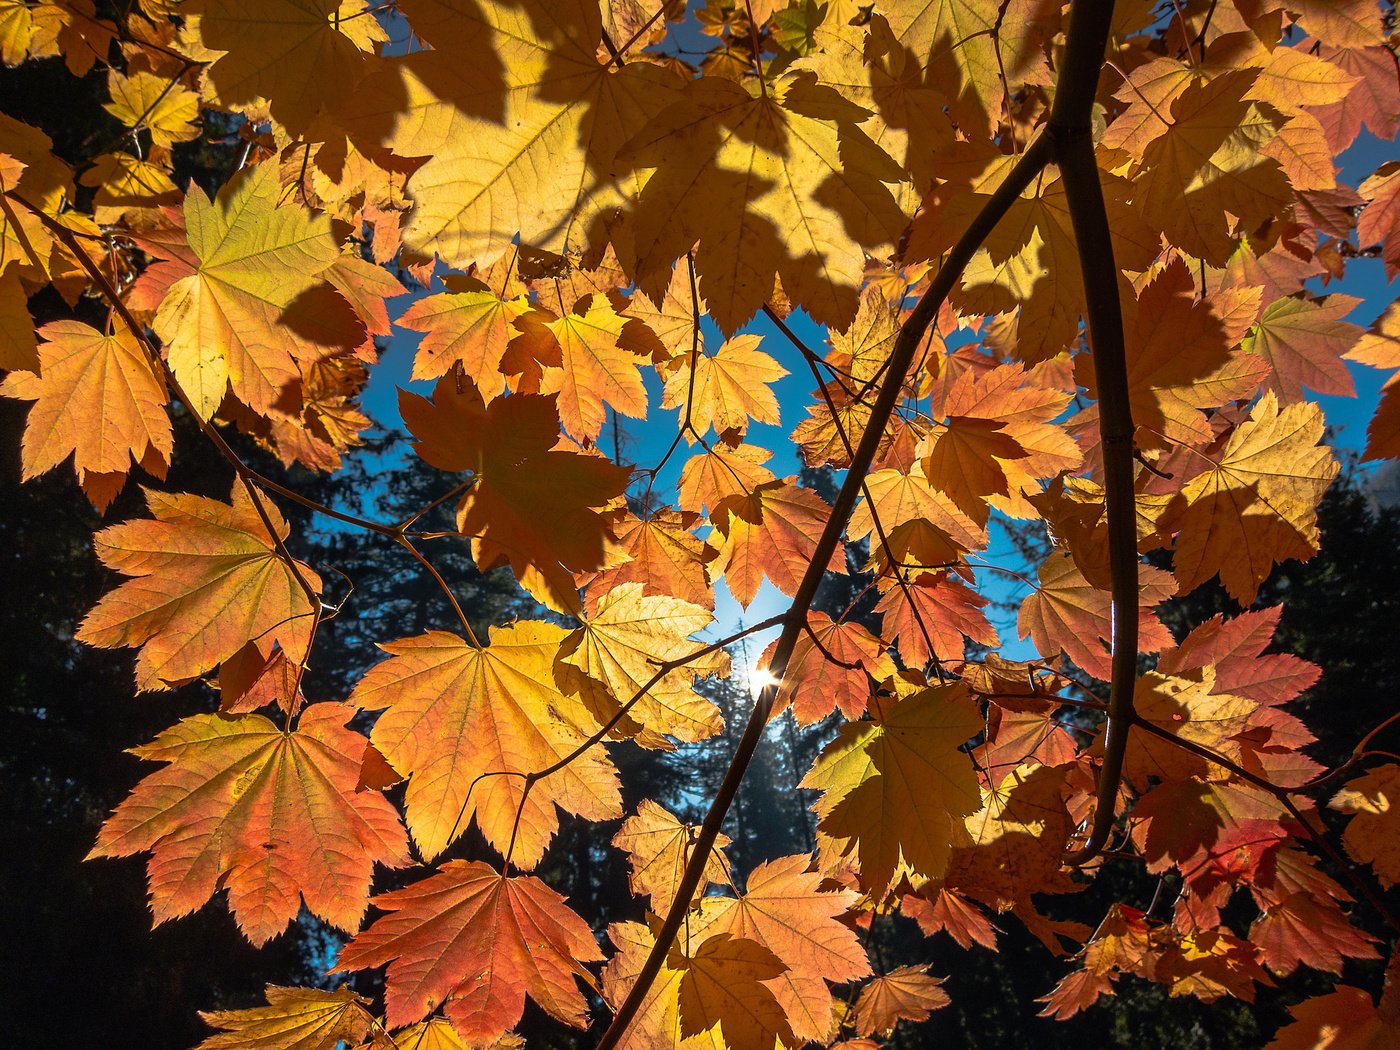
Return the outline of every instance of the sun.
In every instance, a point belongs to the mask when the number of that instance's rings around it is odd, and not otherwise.
[[[748,685],[751,695],[756,698],[766,686],[775,685],[780,681],[765,667],[751,667],[747,675]]]

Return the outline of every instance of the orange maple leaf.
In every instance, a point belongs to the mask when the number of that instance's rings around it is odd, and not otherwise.
[[[690,919],[692,940],[726,935],[752,940],[772,952],[785,968],[780,974],[765,979],[798,1040],[826,1041],[833,1034],[835,1003],[828,984],[842,984],[865,977],[871,972],[866,953],[853,929],[839,921],[855,904],[858,896],[848,889],[821,890],[822,875],[809,871],[809,856],[788,856],[759,865],[749,874],[745,892],[738,897],[706,896],[699,903],[698,914]]]
[[[94,538],[102,563],[132,578],[101,599],[78,628],[78,639],[101,648],[141,646],[135,671],[138,689],[159,690],[199,676],[233,655],[249,642],[276,643],[296,662],[304,660],[311,638],[314,610],[301,580],[319,592],[320,580],[309,567],[283,559],[274,540],[286,538],[289,528],[267,498],[259,497],[276,533],[270,534],[250,494],[236,481],[231,505],[195,495],[144,491],[155,520],[132,521],[106,528]]]
[[[162,478],[173,450],[172,428],[164,407],[169,399],[162,378],[154,371],[143,347],[124,328],[109,337],[78,321],[54,321],[39,329],[40,374],[12,373],[0,389],[6,395],[35,401],[27,422],[21,450],[22,476],[27,480],[54,468],[70,455],[80,480],[89,473],[125,476],[134,461],[150,473]]]
[[[310,911],[341,929],[355,929],[364,912],[375,862],[397,867],[408,863],[404,832],[395,809],[379,792],[358,787],[369,741],[345,727],[355,710],[338,703],[318,703],[303,710],[294,732],[287,732],[260,715],[196,715],[184,720],[133,752],[143,758],[171,763],[146,777],[108,818],[89,857],[121,857],[148,850],[151,904],[157,924],[198,909],[218,888],[227,888],[231,910],[249,940],[260,945],[277,935],[295,918],[302,900]]]
[[[875,978],[866,984],[855,1004],[857,1032],[865,1036],[888,1036],[900,1020],[917,1023],[927,1019],[933,1011],[948,1006],[951,1000],[941,987],[942,980],[929,975],[927,966],[910,965],[901,967]]]
[[[507,562],[530,593],[558,611],[575,611],[579,604],[571,573],[603,568],[610,531],[599,510],[624,491],[630,472],[605,459],[556,448],[560,437],[554,397],[518,394],[485,404],[472,383],[448,375],[438,382],[432,401],[401,390],[400,411],[416,440],[415,449],[428,463],[447,471],[473,471],[477,482],[460,501],[457,517],[459,529],[471,538],[474,559],[482,570]]]
[[[896,672],[895,664],[885,652],[886,644],[858,623],[850,621],[834,621],[826,614],[815,612],[808,615],[806,628],[792,650],[774,706],[774,717],[791,704],[799,725],[809,725],[823,718],[836,708],[849,720],[860,719],[872,690],[871,679],[878,683]],[[776,641],[764,652],[763,663],[769,663]]]
[[[369,670],[347,701],[366,710],[385,710],[372,729],[371,740],[398,773],[408,777],[406,808],[408,825],[425,859],[433,860],[475,820],[491,845],[525,871],[536,866],[558,827],[557,806],[591,820],[607,820],[622,814],[617,772],[601,747],[588,750],[526,792],[526,777],[570,756],[597,726],[590,713],[556,686],[553,665],[567,631],[552,624],[523,620],[510,627],[493,629],[488,647],[479,648],[450,633],[438,631],[381,645],[392,657]]]
[[[524,295],[505,299],[473,279],[449,275],[443,279],[448,291],[417,300],[394,322],[399,326],[425,334],[415,355],[412,376],[417,379],[436,379],[459,363],[487,403],[504,393],[507,380],[501,369],[510,341],[521,334],[512,323],[530,308]]]
[[[712,575],[724,575],[731,593],[745,608],[753,601],[765,576],[782,592],[791,596],[805,573],[831,509],[817,494],[785,480],[760,484],[751,491],[723,498],[711,511],[711,521],[715,526],[718,555],[711,567]],[[828,564],[831,571],[845,572],[844,546],[838,544]]]
[[[586,1023],[586,1004],[575,983],[581,964],[604,959],[587,924],[566,905],[566,899],[532,876],[505,877],[485,863],[457,861],[445,862],[434,875],[408,887],[374,897],[374,906],[387,913],[347,944],[334,969],[341,972],[387,964],[385,1001],[387,1022],[395,1026],[417,1021],[441,1006],[456,1032],[474,1045],[489,1044],[519,1023],[527,995],[554,1018],[581,1029]]]

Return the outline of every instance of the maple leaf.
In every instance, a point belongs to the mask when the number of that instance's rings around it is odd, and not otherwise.
[[[751,421],[776,425],[780,422],[778,400],[768,385],[789,374],[771,356],[757,349],[762,338],[756,335],[739,335],[725,342],[714,355],[701,354],[696,357],[693,373],[687,356],[667,379],[662,404],[664,408],[683,407],[684,415],[701,435],[712,426],[717,434],[732,430],[743,433]]]
[[[396,1031],[392,1035],[392,1045],[413,1050],[475,1050],[476,1044],[468,1043],[458,1034],[445,1017],[437,1016],[415,1025]],[[524,1041],[509,1033],[488,1045],[490,1050],[522,1050]],[[356,1050],[379,1050],[379,1043],[373,1042]]]
[[[1281,403],[1288,404],[1304,400],[1304,385],[1319,394],[1354,396],[1355,391],[1349,372],[1340,358],[1350,350],[1363,333],[1360,327],[1340,320],[1361,301],[1348,295],[1333,295],[1316,301],[1295,297],[1281,298],[1267,306],[1257,324],[1241,344],[1242,351],[1259,355],[1271,365],[1272,374],[1264,386],[1278,394]]]
[[[960,288],[950,299],[961,313],[1001,313],[1020,308],[1015,327],[1017,356],[1030,365],[1054,357],[1076,338],[1085,295],[1076,262],[1077,249],[1065,186],[1059,176],[1047,171],[1021,195],[969,262]],[[909,250],[914,258],[936,259],[961,237],[969,222],[1006,177],[1017,158],[969,146],[966,156],[940,166],[940,177],[949,180],[936,189],[911,229]],[[1160,251],[1161,231],[1143,220],[1139,209],[1128,204],[1132,186],[1123,178],[1104,172],[1101,176],[1111,227],[1116,264],[1131,269],[1145,269]]]
[[[1400,1005],[1397,1001],[1394,979],[1389,973],[1385,991],[1378,1006],[1369,992],[1352,986],[1339,985],[1330,993],[1310,998],[1290,1008],[1294,1020],[1279,1031],[1265,1050],[1318,1050],[1321,1046],[1333,1050],[1385,1050],[1393,1041],[1395,1023],[1400,1019]]]
[[[1254,700],[1216,691],[1214,667],[1207,666],[1178,676],[1166,676],[1154,671],[1144,673],[1136,683],[1133,706],[1144,722],[1150,723],[1180,739],[1187,740],[1231,759],[1239,760],[1241,747],[1232,739],[1245,730],[1258,705]],[[1163,779],[1181,779],[1208,772],[1205,760],[1149,733],[1136,733],[1127,766],[1129,778],[1145,783],[1147,775]]]
[[[386,914],[355,937],[343,950],[334,970],[342,972],[387,964],[385,1001],[387,1023],[396,1026],[416,1021],[440,1007],[460,1036],[474,1045],[489,1044],[519,1023],[527,995],[554,1018],[581,1029],[586,1023],[586,1005],[574,982],[582,963],[601,961],[603,956],[586,923],[567,907],[565,899],[533,876],[505,877],[485,863],[454,860],[443,864],[435,874],[408,887],[376,896],[372,903]]]
[[[78,321],[54,321],[39,330],[40,375],[12,374],[0,390],[7,395],[36,401],[27,422],[21,450],[22,476],[27,480],[56,467],[71,454],[80,480],[87,473],[126,475],[133,461],[157,476],[163,476],[173,450],[172,428],[164,407],[168,399],[162,377],[155,373],[143,347],[124,329],[109,337]]]
[[[606,408],[637,419],[646,416],[647,398],[640,371],[644,359],[638,356],[638,348],[626,336],[627,319],[618,314],[605,297],[594,295],[589,301],[585,313],[571,312],[553,320],[529,326],[534,330],[545,329],[558,356],[560,367],[546,367],[540,389],[544,393],[558,393],[561,419],[567,432],[580,440],[597,438],[606,419]]]
[[[327,990],[268,985],[265,994],[267,1006],[236,1010],[199,1011],[206,1024],[224,1031],[206,1038],[195,1050],[322,1050],[343,1040],[352,1045],[363,1039],[374,1023],[369,1001],[347,989]]]
[[[399,326],[426,334],[415,355],[412,376],[416,379],[433,379],[446,373],[459,363],[488,403],[505,392],[507,378],[500,370],[509,342],[519,334],[512,323],[530,308],[525,296],[504,299],[487,288],[474,287],[475,282],[449,275],[443,279],[448,291],[417,300],[394,322]]]
[[[1263,960],[1272,972],[1282,975],[1293,973],[1301,963],[1341,976],[1345,958],[1375,959],[1380,957],[1373,944],[1375,939],[1353,926],[1335,902],[1328,898],[1302,892],[1293,894],[1267,908],[1250,928],[1249,939],[1259,946]]]
[[[683,467],[677,490],[679,506],[696,513],[705,508],[713,509],[727,497],[743,498],[762,485],[775,480],[772,471],[763,465],[773,454],[769,450],[746,444],[731,445],[721,441],[709,446],[704,453],[693,457]]]
[[[668,964],[681,972],[677,992],[681,1037],[693,1036],[717,1027],[730,1050],[773,1050],[776,1045],[793,1045],[797,1042],[780,1003],[765,982],[782,974],[785,968],[779,958],[757,941],[715,932],[689,954],[673,948]]]
[[[274,529],[271,535],[252,496],[236,481],[231,505],[195,495],[145,491],[147,505],[156,518],[111,526],[94,536],[99,556],[107,567],[132,577],[98,602],[79,627],[77,639],[100,648],[141,646],[135,669],[138,690],[159,690],[198,676],[226,660],[251,641],[276,642],[296,663],[304,660],[312,633],[313,607],[302,580],[319,593],[320,580],[308,566],[283,560],[275,543],[289,534],[285,522],[265,497],[258,498]]]
[[[636,699],[629,715],[653,734],[649,746],[663,746],[662,733],[687,742],[706,738],[721,729],[722,721],[716,705],[693,690],[694,676],[727,669],[727,660],[711,655],[708,659],[668,668],[664,664],[682,659],[701,646],[686,639],[711,624],[712,612],[676,598],[644,594],[641,583],[625,583],[599,599],[595,611],[563,646],[562,661],[605,686],[610,697],[605,718],[616,712],[618,706]]]
[[[1252,1003],[1256,983],[1270,984],[1268,974],[1257,962],[1257,948],[1224,928],[1193,930],[1180,937],[1171,936],[1157,960],[1153,977],[1167,986],[1171,997],[1191,996],[1209,1004],[1227,995]]]
[[[1214,667],[1216,690],[1250,698],[1260,704],[1275,706],[1294,699],[1318,680],[1322,671],[1318,666],[1289,653],[1264,653],[1279,625],[1283,608],[1276,606],[1244,613],[1227,621],[1222,613],[1200,624],[1177,646],[1163,651],[1158,659],[1157,671],[1172,675],[1207,666]]]
[[[1346,356],[1351,360],[1382,369],[1400,369],[1400,306],[1392,303]],[[1382,386],[1381,398],[1367,431],[1367,445],[1365,454],[1368,459],[1400,457],[1400,379],[1396,373],[1390,376]]]
[[[1174,565],[1181,593],[1186,593],[1218,573],[1226,590],[1239,602],[1251,602],[1273,565],[1291,558],[1307,560],[1317,551],[1318,537],[1315,508],[1340,468],[1330,448],[1318,445],[1323,429],[1322,411],[1314,404],[1298,404],[1281,407],[1271,391],[1254,406],[1250,418],[1233,431],[1214,465],[1182,487],[1186,508],[1180,515]]]
[[[1040,491],[1039,479],[1079,467],[1081,455],[1073,440],[1052,422],[1070,401],[1068,393],[1031,386],[1021,365],[993,368],[979,376],[967,371],[953,381],[940,409],[948,417],[945,429],[935,429],[921,444],[923,470],[930,484],[948,494],[962,511],[980,527],[985,527],[991,503],[1016,516],[1028,516],[1021,493]]]
[[[392,805],[377,792],[358,788],[368,740],[344,727],[355,712],[343,704],[319,703],[304,709],[293,732],[286,732],[261,715],[195,715],[175,725],[133,753],[170,765],[147,776],[104,824],[90,857],[119,857],[149,850],[151,905],[157,923],[187,914],[204,904],[217,889],[227,887],[230,907],[246,937],[259,946],[278,934],[296,917],[301,901],[313,913],[340,929],[355,929],[363,915],[375,862],[397,867],[408,863],[402,826]]]
[[[1082,968],[1063,979],[1050,994],[1037,1000],[1047,1005],[1040,1015],[1065,1020],[1097,1001],[1101,994],[1111,992],[1114,982],[1121,973],[1132,973],[1146,977],[1151,975],[1150,929],[1143,912],[1115,902],[1082,952]]]
[[[304,132],[321,110],[336,110],[352,86],[366,71],[368,60],[364,53],[389,37],[361,0],[260,0],[255,4],[233,7],[215,2],[200,3],[197,33],[202,46],[215,52],[207,74],[214,99],[227,108],[252,108],[266,98],[273,117],[295,135]]]
[[[572,612],[579,605],[571,573],[603,568],[610,533],[598,510],[625,489],[629,472],[601,458],[554,448],[559,439],[554,397],[514,395],[485,404],[473,385],[466,382],[459,388],[450,374],[438,382],[432,400],[400,390],[400,413],[417,441],[414,448],[425,461],[443,470],[473,472],[477,481],[458,504],[458,528],[472,539],[473,556],[481,570],[508,562],[522,584],[549,607]]]
[[[864,713],[872,679],[877,683],[896,673],[895,665],[885,652],[886,644],[858,623],[833,620],[823,613],[815,612],[808,615],[806,628],[793,647],[774,706],[775,716],[791,704],[799,725],[810,725],[830,714],[835,706],[848,720],[857,720]],[[764,653],[762,664],[769,663],[776,641]]]
[[[934,1011],[948,1005],[951,1001],[941,987],[941,980],[928,975],[928,966],[902,966],[865,984],[855,1005],[857,1031],[864,1036],[888,1036],[900,1020],[922,1022]]]
[[[870,114],[804,72],[781,77],[756,98],[744,87],[721,77],[705,76],[688,84],[684,97],[655,116],[626,146],[622,162],[641,168],[658,167],[645,182],[631,217],[635,257],[622,262],[657,301],[674,261],[693,246],[701,291],[720,330],[730,336],[772,295],[775,277],[816,322],[845,329],[856,314],[864,257],[892,249],[907,221],[888,187],[904,179],[899,167],[856,126]]]
[[[650,896],[653,911],[662,912],[674,901],[683,873],[691,855],[696,827],[681,820],[653,800],[642,800],[635,814],[624,821],[611,843],[629,855],[629,885],[634,896]],[[722,833],[717,835],[711,854],[707,859],[699,890],[703,893],[706,884],[728,884],[730,880],[727,860],[722,851],[731,844],[730,838]]]
[[[489,645],[481,649],[441,630],[380,646],[392,657],[368,671],[347,701],[364,709],[386,711],[374,724],[370,739],[398,773],[408,777],[406,808],[408,826],[424,858],[432,861],[475,819],[489,843],[523,870],[536,866],[559,825],[555,806],[593,820],[607,820],[622,814],[616,769],[601,748],[588,750],[548,777],[532,785],[524,778],[570,756],[597,726],[583,708],[560,691],[552,668],[567,630],[543,622],[521,621],[510,627],[492,629]]]
[[[700,519],[698,514],[661,509],[644,519],[629,515],[614,526],[618,548],[631,559],[600,572],[587,581],[591,597],[603,595],[623,584],[633,582],[640,583],[650,590],[682,599],[692,604],[712,609],[715,594],[708,581],[705,567],[714,552],[690,531]]]
[[[1134,182],[1143,217],[1160,229],[1171,243],[1186,252],[1216,265],[1225,263],[1234,247],[1227,216],[1235,215],[1244,231],[1251,231],[1274,218],[1291,203],[1291,188],[1277,161],[1263,152],[1277,134],[1284,117],[1267,104],[1251,101],[1247,96],[1257,74],[1250,69],[1227,72],[1208,82],[1190,84],[1170,102],[1171,125],[1148,144],[1142,155],[1141,173]]]
[[[1393,279],[1400,271],[1400,163],[1388,162],[1380,167],[1358,187],[1358,193],[1368,202],[1359,218],[1357,226],[1358,241],[1362,245],[1380,244],[1386,267],[1387,279]]]
[[[890,468],[874,472],[866,479],[864,487],[867,497],[855,508],[848,526],[848,537],[855,539],[878,534],[875,527],[878,518],[884,531],[884,541],[872,542],[871,561],[876,564],[909,564],[916,571],[956,562],[964,552],[980,549],[986,544],[987,533],[958,508],[947,495],[936,490],[925,476],[922,465],[917,462],[907,471]]]
[[[1110,649],[1112,637],[1111,595],[1108,591],[1091,586],[1068,553],[1053,553],[1039,568],[1037,588],[1022,601],[1017,620],[1018,630],[1022,637],[1029,636],[1041,653],[1052,653],[1061,649],[1083,670],[1103,680],[1110,679]],[[1143,565],[1140,570],[1139,648],[1145,652],[1154,652],[1172,643],[1172,637],[1150,608],[1170,597],[1173,588],[1170,574]]]
[[[846,724],[819,757],[799,786],[824,792],[814,809],[821,817],[819,828],[836,840],[842,855],[857,851],[863,884],[881,896],[902,869],[929,879],[942,875],[955,844],[966,837],[961,820],[981,808],[975,773],[958,748],[981,729],[983,721],[962,685],[927,688],[894,702],[882,702],[873,709],[874,721]]]
[[[711,567],[712,576],[723,575],[732,594],[746,608],[754,599],[765,576],[783,593],[793,595],[806,570],[831,509],[818,495],[787,480],[762,483],[747,493],[739,493],[720,500],[710,513],[718,537],[713,540],[719,553]],[[838,573],[845,570],[844,547],[838,543],[827,566]]]
[[[1343,834],[1343,842],[1350,856],[1359,862],[1370,864],[1378,879],[1389,888],[1400,881],[1400,851],[1396,847],[1396,815],[1400,810],[1395,803],[1395,798],[1400,795],[1400,766],[1387,763],[1351,781],[1333,798],[1330,808],[1352,815]]]
[[[645,994],[634,1021],[622,1035],[619,1045],[624,1050],[651,1050],[658,1047],[673,1047],[677,1050],[728,1050],[717,1026],[692,1035],[682,1035],[679,1000],[682,971],[671,967],[669,960],[662,964],[657,976]],[[621,922],[608,926],[608,937],[618,949],[604,968],[602,976],[603,997],[615,1009],[633,986],[644,961],[656,943],[648,926],[634,922]]]
[[[365,328],[348,303],[322,276],[339,259],[339,244],[328,219],[295,205],[278,205],[280,189],[274,165],[258,165],[225,186],[213,202],[196,186],[185,196],[184,213],[190,248],[199,263],[192,274],[172,283],[153,320],[171,368],[201,419],[211,419],[228,391],[256,412],[267,413],[299,375],[298,363],[357,347],[365,339]]]
[[[407,192],[415,204],[403,232],[404,244],[422,253],[438,252],[451,266],[490,265],[510,248],[513,240],[555,252],[582,246],[596,217],[622,202],[612,177],[619,148],[678,96],[682,83],[675,75],[647,62],[630,62],[617,69],[597,58],[602,29],[598,4],[592,0],[567,0],[527,10],[500,0],[485,0],[467,8],[421,0],[406,11],[416,32],[435,47],[386,61],[382,72],[368,79],[350,102],[348,122],[401,156],[428,158],[408,179]]]
[[[166,148],[198,137],[199,129],[192,123],[198,117],[199,103],[197,96],[182,84],[174,83],[150,71],[137,69],[128,75],[113,69],[108,72],[108,85],[111,101],[102,107],[127,127],[133,129],[143,128],[150,133],[153,145]]]
[[[1000,638],[981,610],[990,602],[949,573],[920,573],[909,580],[890,586],[874,609],[882,615],[882,634],[895,640],[898,650],[907,666],[921,667],[932,659],[953,660],[963,657],[967,638],[980,645],[996,647]]]
[[[691,937],[709,939],[724,935],[751,940],[772,952],[785,969],[766,981],[799,1043],[804,1040],[827,1041],[833,1033],[835,1002],[827,985],[858,980],[871,972],[866,953],[854,931],[838,920],[855,905],[858,896],[850,890],[821,891],[821,874],[808,871],[809,857],[792,855],[759,865],[749,874],[745,892],[737,897],[704,896],[691,923]]]
[[[1205,411],[1253,395],[1268,372],[1268,364],[1253,354],[1232,352],[1257,316],[1260,294],[1257,289],[1228,289],[1197,299],[1194,280],[1184,260],[1176,256],[1143,290],[1139,298],[1124,302],[1129,398],[1139,443],[1143,448],[1171,442],[1202,446],[1214,437]],[[1091,355],[1080,355],[1075,362],[1075,378],[1096,399],[1099,392]],[[1098,417],[1096,405],[1080,417],[1086,421]]]

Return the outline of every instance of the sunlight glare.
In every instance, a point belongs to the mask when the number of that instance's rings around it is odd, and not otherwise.
[[[754,667],[748,671],[748,684],[752,696],[757,698],[764,688],[777,683],[778,679],[770,673],[766,667]]]

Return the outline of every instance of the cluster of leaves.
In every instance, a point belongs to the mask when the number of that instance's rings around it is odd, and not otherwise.
[[[1319,668],[1270,648],[1278,608],[1213,619],[1177,643],[1153,608],[1215,578],[1245,606],[1276,564],[1317,552],[1316,505],[1338,470],[1313,393],[1351,393],[1346,360],[1400,368],[1400,307],[1364,331],[1344,320],[1356,300],[1304,290],[1369,255],[1400,271],[1400,167],[1387,163],[1354,189],[1337,181],[1335,159],[1362,131],[1392,139],[1400,120],[1392,9],[1361,0],[1044,2],[706,3],[570,0],[151,1],[120,13],[62,1],[0,4],[0,52],[7,63],[61,58],[75,76],[105,75],[119,135],[74,169],[42,131],[0,114],[0,393],[33,402],[19,457],[26,478],[70,462],[92,502],[108,506],[134,470],[160,481],[174,453],[170,412],[186,410],[238,475],[229,502],[148,488],[150,516],[99,531],[98,556],[125,580],[96,605],[78,633],[91,646],[135,648],[138,690],[208,679],[222,709],[178,722],[137,753],[162,763],[109,818],[93,856],[146,854],[157,922],[198,910],[219,890],[254,944],[279,935],[302,909],[353,935],[335,972],[386,967],[382,1009],[350,991],[270,988],[266,1007],[212,1014],[209,1047],[484,1046],[509,1042],[529,1000],[568,1026],[589,1023],[581,981],[617,1014],[605,1043],[765,1050],[877,1037],[948,1002],[925,966],[874,974],[858,931],[892,911],[989,949],[1008,913],[1070,964],[1044,1011],[1071,1017],[1132,974],[1181,997],[1250,999],[1276,976],[1381,957],[1377,939],[1352,924],[1353,890],[1394,926],[1380,893],[1400,881],[1399,766],[1363,739],[1345,767],[1326,769],[1305,755],[1313,736],[1289,709]],[[771,671],[719,797],[699,829],[644,801],[615,836],[650,921],[610,925],[605,953],[591,926],[536,874],[565,813],[587,822],[624,817],[615,749],[700,743],[724,727],[697,680],[730,673],[724,641],[703,643],[720,581],[747,607],[765,579],[794,601],[764,662]],[[398,640],[343,700],[307,701],[300,686],[328,606],[319,572],[294,558],[280,498],[397,542],[445,592],[461,623]],[[357,402],[392,325],[421,334],[411,373],[436,389],[399,399],[418,456],[445,475],[439,499],[384,522],[321,506],[250,468],[225,437],[236,431],[292,464],[333,472],[369,424]],[[798,723],[842,723],[802,782],[819,793],[817,848],[734,877],[718,827],[766,721],[789,707]],[[1018,613],[1038,658],[1010,660],[985,612],[991,515],[1045,523],[1055,542]],[[747,325],[761,310],[817,386],[791,439],[805,464],[847,471],[835,504],[771,470],[749,427],[781,422],[773,384],[788,372]],[[504,565],[548,612],[479,637],[425,552],[428,543],[465,542],[480,569]],[[1276,1046],[1306,1046],[1336,1030],[1379,1043],[1397,1004],[1347,985],[1299,1005]],[[1181,885],[1175,903],[1114,904],[1095,929],[1053,917],[1049,898],[1079,892],[1104,864],[1131,864]],[[635,469],[596,445],[607,421],[680,409],[675,437],[659,462]],[[173,150],[228,126],[239,169],[213,196],[171,180]],[[811,611],[822,574],[846,569],[842,537],[866,552],[874,622]],[[1400,454],[1400,387],[1391,379],[1370,430],[1368,456]],[[831,330],[824,354],[805,346],[784,320],[797,308]],[[375,865],[427,873],[370,901]],[[34,329],[30,298],[61,296],[74,315]],[[445,859],[474,825],[492,856]],[[404,277],[433,290],[390,319]],[[418,527],[425,510],[453,505],[451,533]],[[1347,817],[1339,847],[1327,837],[1319,802]],[[685,457],[674,494],[656,489],[662,466]],[[104,328],[77,318],[100,303]]]

